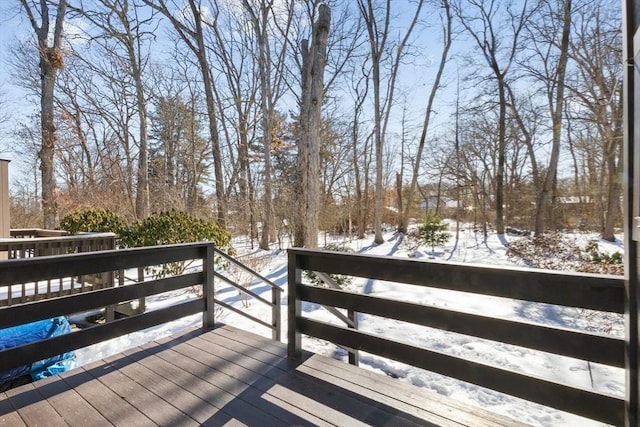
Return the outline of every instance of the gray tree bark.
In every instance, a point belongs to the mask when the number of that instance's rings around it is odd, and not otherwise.
[[[569,43],[571,24],[572,0],[566,0],[563,2],[562,21],[562,34],[559,47],[560,53],[555,74],[555,78],[549,87],[556,87],[555,95],[548,93],[549,102],[549,106],[552,113],[552,148],[549,163],[541,190],[537,197],[535,225],[534,232],[535,236],[541,236],[545,231],[545,218],[550,200],[557,171],[560,154],[560,148],[562,128],[562,121],[565,99],[565,78],[568,59]]]
[[[147,4],[167,17],[180,37],[195,55],[202,75],[211,144],[214,167],[217,221],[222,228],[226,228],[226,219],[227,203],[225,192],[222,163],[222,153],[220,145],[214,93],[213,88],[213,80],[207,54],[203,25],[201,3],[197,0],[187,0],[193,21],[194,28],[187,27],[184,22],[169,11],[165,0],[142,0]]]
[[[41,144],[39,154],[42,184],[41,189],[42,193],[43,227],[48,228],[55,228],[58,224],[57,187],[55,177],[55,162],[56,128],[54,122],[54,90],[57,70],[63,68],[63,56],[60,48],[61,44],[64,20],[67,4],[66,0],[58,0],[52,42],[49,46],[50,19],[49,12],[49,3],[45,1],[39,1],[40,24],[38,24],[35,11],[37,5],[33,2],[26,0],[20,0],[37,37],[39,54],[40,86]]]
[[[302,55],[302,91],[300,113],[300,138],[298,150],[298,174],[299,178],[298,203],[298,218],[295,236],[295,246],[314,248],[318,247],[318,216],[320,209],[320,149],[321,141],[320,130],[322,119],[321,112],[324,95],[324,72],[326,61],[327,43],[330,26],[331,15],[329,7],[323,4],[319,8],[319,17],[313,27],[311,48],[308,44],[308,40],[303,40],[301,45]]]

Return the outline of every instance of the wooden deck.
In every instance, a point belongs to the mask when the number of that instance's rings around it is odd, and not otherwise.
[[[193,330],[139,347],[57,376],[13,389],[0,394],[0,426],[64,425],[81,426],[118,425],[127,426],[164,425],[234,425],[267,426],[335,425],[342,426],[374,425],[381,426],[518,426],[517,421],[459,403],[445,397],[360,368],[322,356],[304,352],[301,359],[287,359],[285,345],[232,327],[223,325],[211,331]]]

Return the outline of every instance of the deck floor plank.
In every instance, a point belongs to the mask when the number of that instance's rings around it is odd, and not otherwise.
[[[90,425],[143,426],[160,425],[183,426],[199,425],[222,426],[381,426],[406,427],[429,426],[458,427],[502,427],[518,425],[516,421],[456,402],[451,399],[339,361],[305,352],[302,358],[295,360],[286,358],[286,345],[228,326],[221,326],[210,331],[194,329],[133,348],[72,371],[0,394],[0,426],[43,425]]]
[[[463,405],[436,393],[411,387],[397,380],[373,372],[365,371],[367,375],[363,375],[363,370],[331,358],[313,356],[297,369],[332,384],[340,384],[344,389],[355,392],[357,396],[376,399],[387,407],[401,408],[409,414],[442,426],[448,425],[455,426],[465,425],[490,426],[513,426],[519,424],[513,420],[507,420],[488,411]],[[236,334],[231,334],[229,329],[221,328],[219,333],[203,335],[203,339],[223,345],[231,346],[238,352],[262,360],[263,353],[282,356],[286,351],[284,344],[276,343],[264,338],[242,331]],[[483,424],[479,424],[478,411],[486,417]],[[423,407],[425,400],[429,402],[428,408]],[[309,368],[309,364],[316,365],[316,369]]]
[[[305,419],[283,410],[259,398],[264,391],[252,388],[251,384],[257,380],[260,376],[241,367],[231,367],[229,361],[217,359],[211,354],[185,344],[173,346],[157,354],[157,356],[178,367],[199,377],[204,384],[208,383],[210,389],[215,388],[223,396],[211,396],[220,402],[219,397],[223,397],[224,412],[232,411],[236,416],[240,416],[249,423],[253,423],[259,420],[268,421],[273,425],[283,424],[287,425],[298,424],[306,424]],[[237,376],[229,375],[231,373]]]
[[[99,381],[95,381],[94,377],[86,371],[86,367],[63,373],[60,375],[63,382],[74,389],[80,395],[102,415],[112,425],[125,427],[133,425],[143,427],[155,425],[150,419],[132,405]],[[94,367],[97,373],[101,368]]]
[[[8,396],[4,392],[0,392],[0,426],[5,427],[16,427],[27,426],[17,412],[15,411],[13,406],[10,402]]]
[[[94,426],[98,427],[111,425],[111,423],[103,416],[89,403],[79,394],[65,382],[56,377],[49,377],[39,381],[37,389],[43,398],[47,400],[70,426],[84,427],[89,426]]]
[[[404,413],[399,415],[396,409],[372,400],[365,400],[361,402],[358,395],[347,389],[337,387],[333,384],[319,380],[310,376],[302,375],[298,372],[294,372],[279,386],[286,384],[310,395],[309,389],[313,390],[314,402],[301,401],[300,405],[304,407],[312,407],[317,404],[318,396],[323,396],[328,406],[332,408],[338,408],[338,412],[350,412],[352,417],[365,421],[372,420],[381,425],[385,424],[384,420],[390,420],[391,425],[412,425],[423,424],[428,418],[422,418],[418,421],[410,414]],[[254,365],[261,362],[269,364],[273,359],[274,353],[263,351],[259,344],[251,341],[249,337],[243,337],[240,341],[232,339],[216,333],[215,335],[211,334],[203,335],[202,338],[218,346],[224,346],[236,354],[241,354],[255,360]],[[459,426],[462,424],[449,422],[443,417],[431,416],[433,424]],[[279,348],[275,348],[276,360],[282,360],[282,351],[286,348],[282,344]],[[287,398],[293,401],[300,400],[299,393],[289,394]],[[246,361],[242,366],[248,366]],[[327,412],[325,407],[321,412]],[[220,331],[224,331],[223,327]]]
[[[359,369],[340,361],[325,357],[311,359],[305,366],[325,375],[330,375],[336,380],[342,379],[347,380],[377,394],[394,399],[402,406],[408,404],[420,408],[424,408],[424,402],[429,402],[429,412],[446,417],[466,425],[515,427],[527,425],[512,419],[503,417],[484,409],[467,405],[432,391],[410,386],[395,379],[371,371]],[[360,391],[364,394],[368,392],[364,390]]]
[[[294,418],[287,416],[287,420],[272,419],[270,414],[264,411],[261,403],[253,404],[256,396],[252,396],[248,387],[238,386],[237,381],[219,372],[213,372],[204,364],[196,360],[186,358],[180,354],[168,350],[158,354],[148,353],[144,363],[149,368],[184,387],[189,387],[192,392],[218,409],[210,415],[219,420],[225,416],[231,418],[235,416],[240,418],[249,423],[263,421],[269,421],[271,425],[301,423],[306,421],[302,418]],[[230,391],[224,388],[226,384]],[[222,414],[217,414],[218,410]],[[239,396],[244,398],[238,399]]]
[[[302,379],[295,377],[294,373],[285,369],[281,369],[277,366],[289,366],[291,361],[273,356],[273,365],[262,362],[249,356],[238,353],[198,337],[188,343],[193,347],[182,350],[195,357],[199,357],[206,365],[220,358],[224,358],[220,369],[230,376],[246,384],[253,385],[262,391],[268,393],[297,407],[320,416],[320,418],[334,425],[367,425],[361,423],[358,418],[346,413],[334,409],[326,404],[322,404],[299,393],[292,393],[290,389],[308,390],[312,389],[312,385],[305,383]],[[331,391],[317,387],[312,391],[315,397],[323,396],[325,400],[331,399]],[[370,411],[371,407],[361,408],[356,405],[351,409],[356,410]],[[333,398],[333,404],[338,405],[341,399]],[[364,418],[367,414],[361,411],[356,414]],[[287,383],[287,388],[281,385]],[[275,386],[275,391],[271,390]]]
[[[448,423],[444,417],[431,416],[431,420],[422,416],[418,422],[412,413],[398,413],[397,408],[382,403],[378,400],[371,400],[373,393],[363,399],[361,395],[354,393],[350,383],[347,387],[337,387],[334,381],[328,382],[306,374],[300,370],[309,361],[307,360],[281,382],[278,386],[287,386],[292,389],[297,390],[297,394],[289,395],[288,399],[295,401],[295,397],[301,394],[306,396],[313,395],[315,401],[311,403],[303,400],[300,404],[304,407],[314,406],[321,395],[326,405],[344,413],[349,413],[352,417],[366,421],[372,419],[383,425],[383,420],[393,420],[391,425],[418,425],[427,421],[443,425],[460,426],[460,423]],[[220,346],[224,346],[234,352],[253,359],[252,366],[268,363],[272,361],[273,354],[264,351],[260,348],[252,346],[253,343],[246,338],[241,341],[233,340],[218,334],[214,335],[210,334],[202,337],[214,344],[213,340]],[[242,366],[250,366],[245,361]],[[389,398],[386,402],[393,402]],[[312,356],[311,358],[322,356]]]
[[[99,375],[95,375],[93,370],[87,371],[97,380],[106,386],[122,399],[125,400],[149,417],[153,422],[159,425],[186,426],[195,426],[199,425],[196,421],[180,411],[170,403],[160,397],[131,379],[121,372],[122,368],[129,364],[129,360],[116,356],[112,356],[104,359],[104,371]]]
[[[138,351],[126,351],[122,354],[134,362],[124,366],[120,371],[128,377],[156,395],[161,397],[166,400],[170,400],[170,403],[182,412],[201,424],[206,421],[217,412],[217,408],[190,391],[188,385],[183,385],[169,380],[146,365],[150,362]]]
[[[60,427],[68,425],[48,401],[43,399],[39,391],[35,388],[33,384],[26,384],[15,389],[7,390],[6,395],[26,425]]]

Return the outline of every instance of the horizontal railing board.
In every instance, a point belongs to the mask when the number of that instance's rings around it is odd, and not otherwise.
[[[300,300],[332,307],[337,307],[439,329],[487,339],[580,359],[624,368],[624,340],[607,336],[587,333],[556,327],[550,327],[517,321],[496,318],[383,298],[312,286],[306,286],[299,284],[297,290]]]
[[[65,255],[47,256],[34,258],[2,261],[2,273],[0,277],[0,286],[16,283],[32,282],[52,278],[76,276],[101,272],[121,270],[137,267],[150,266],[191,259],[203,258],[207,243],[196,243],[192,244],[182,244],[121,250],[112,250]]]
[[[56,237],[17,238],[0,238],[0,249],[4,250],[17,247],[22,248],[34,248],[39,246],[58,247],[68,247],[66,246],[80,247],[84,244],[88,246],[87,242],[96,243],[110,243],[114,241],[116,235],[112,233],[92,233],[90,234],[72,235]]]
[[[69,233],[65,230],[39,229],[41,228],[22,228],[18,229],[10,229],[10,235],[15,238],[22,238],[27,237],[31,238],[40,237],[46,237],[67,236]]]
[[[0,351],[0,371],[6,370],[58,355],[150,327],[162,324],[204,311],[205,307],[205,299],[197,299],[127,318],[119,319],[111,322],[36,342]]]
[[[143,283],[98,290],[86,293],[50,299],[48,300],[16,305],[0,309],[0,328],[4,328],[40,320],[51,317],[86,311],[126,301],[145,297],[192,286],[202,284],[203,272],[196,272],[173,277],[160,279]]]
[[[240,292],[250,296],[255,299],[265,304],[270,306],[272,303],[259,295],[252,291],[247,287],[242,286],[237,283],[229,278],[217,272],[214,272],[214,276],[219,279],[222,280]]]
[[[252,315],[237,308],[218,299],[214,299],[214,303],[219,305],[224,308],[229,310],[250,320],[263,326],[271,330],[276,329],[277,325],[273,325],[266,322],[256,317],[252,316]]]
[[[289,255],[295,257],[295,265],[300,269],[318,271],[431,287],[544,303],[555,304],[608,312],[624,313],[624,277],[578,273],[566,273],[553,271],[518,268],[487,267],[467,264],[395,258],[388,257],[301,249],[288,249]]]
[[[464,381],[472,383],[527,400],[602,422],[617,425],[624,424],[625,400],[616,397],[584,389],[569,386],[491,366],[435,351],[414,346],[365,332],[336,326],[302,317],[296,319],[296,328],[302,333],[337,344],[374,354]]]
[[[272,288],[280,290],[281,288],[270,280],[265,277],[246,265],[238,261],[224,252],[217,248],[214,248],[215,253],[241,269],[248,273],[252,276],[259,279],[260,281],[265,283]]]

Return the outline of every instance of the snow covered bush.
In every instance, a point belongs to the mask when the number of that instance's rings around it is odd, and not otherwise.
[[[422,244],[422,240],[417,229],[413,229],[404,234],[402,242],[402,246],[406,249],[408,257],[412,258],[412,257],[416,256],[418,250]]]
[[[510,243],[507,255],[513,261],[521,261],[531,267],[555,270],[622,275],[624,271],[622,256],[619,252],[608,254],[600,251],[596,241],[590,241],[585,247],[581,247],[576,240],[561,233],[550,233],[530,238],[522,238]]]

